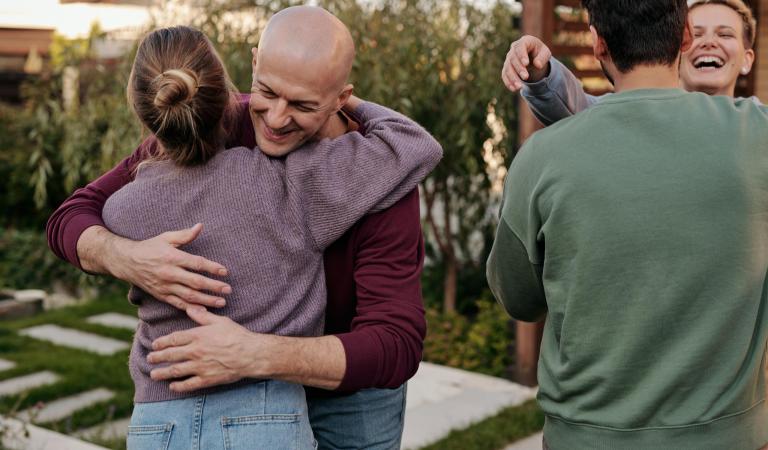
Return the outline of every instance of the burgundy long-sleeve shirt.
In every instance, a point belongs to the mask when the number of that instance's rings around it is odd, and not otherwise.
[[[326,315],[326,333],[336,335],[342,342],[346,356],[346,373],[337,391],[346,392],[369,387],[390,388],[399,386],[414,374],[421,359],[426,326],[421,296],[420,276],[423,263],[423,239],[420,226],[418,192],[414,190],[387,210],[365,217],[326,250],[324,257],[328,293]],[[108,197],[133,179],[134,169],[138,163],[156,150],[156,140],[149,138],[127,158],[101,177],[76,192],[57,209],[48,221],[47,232],[49,245],[56,255],[81,268],[76,248],[78,239],[84,230],[93,225],[104,226],[101,211]],[[247,107],[248,95],[242,95],[239,102],[236,123],[227,146],[255,147],[255,139]]]

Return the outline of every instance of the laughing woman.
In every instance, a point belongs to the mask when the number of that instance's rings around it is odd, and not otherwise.
[[[691,3],[688,16],[694,38],[691,48],[683,54],[680,71],[680,86],[687,91],[734,97],[738,76],[750,74],[755,58],[754,46],[756,34],[756,21],[750,8],[741,0],[696,0]],[[586,94],[579,80],[561,63],[551,56],[549,48],[540,40],[532,36],[525,36],[511,44],[502,72],[502,78],[506,86],[513,92],[520,90],[522,95],[538,119],[546,126],[579,112],[599,101],[601,97]],[[752,97],[753,102],[761,103],[757,97]]]

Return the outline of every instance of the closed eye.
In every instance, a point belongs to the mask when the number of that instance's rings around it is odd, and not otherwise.
[[[274,92],[267,90],[262,89],[258,89],[259,93],[264,97],[268,99],[273,99],[277,97],[277,96]]]
[[[305,112],[311,112],[315,111],[315,109],[303,104],[299,104],[294,104],[293,105],[298,111]]]

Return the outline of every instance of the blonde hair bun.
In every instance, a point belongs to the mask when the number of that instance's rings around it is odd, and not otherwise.
[[[198,80],[196,75],[191,71],[187,69],[171,69],[163,72],[156,78],[157,88],[156,94],[154,100],[154,105],[161,109],[171,108],[181,103],[186,103],[195,97],[198,89]]]

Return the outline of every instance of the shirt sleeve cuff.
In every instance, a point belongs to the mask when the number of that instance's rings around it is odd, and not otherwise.
[[[77,215],[70,220],[66,227],[66,233],[64,237],[64,243],[63,247],[65,258],[71,263],[84,272],[91,274],[83,268],[77,252],[77,244],[80,237],[85,230],[93,226],[100,226],[105,227],[104,222],[99,218],[88,215]]]
[[[547,95],[554,91],[553,90],[552,85],[561,85],[562,83],[563,72],[564,66],[556,58],[552,57],[550,60],[550,70],[547,76],[536,82],[529,83],[527,82],[523,82],[522,94],[525,96],[531,96],[538,97]]]
[[[346,371],[341,383],[336,390],[338,392],[350,392],[371,387],[380,370],[381,356],[374,338],[364,333],[353,333],[337,334],[336,337],[340,339],[344,348],[346,359]]]

